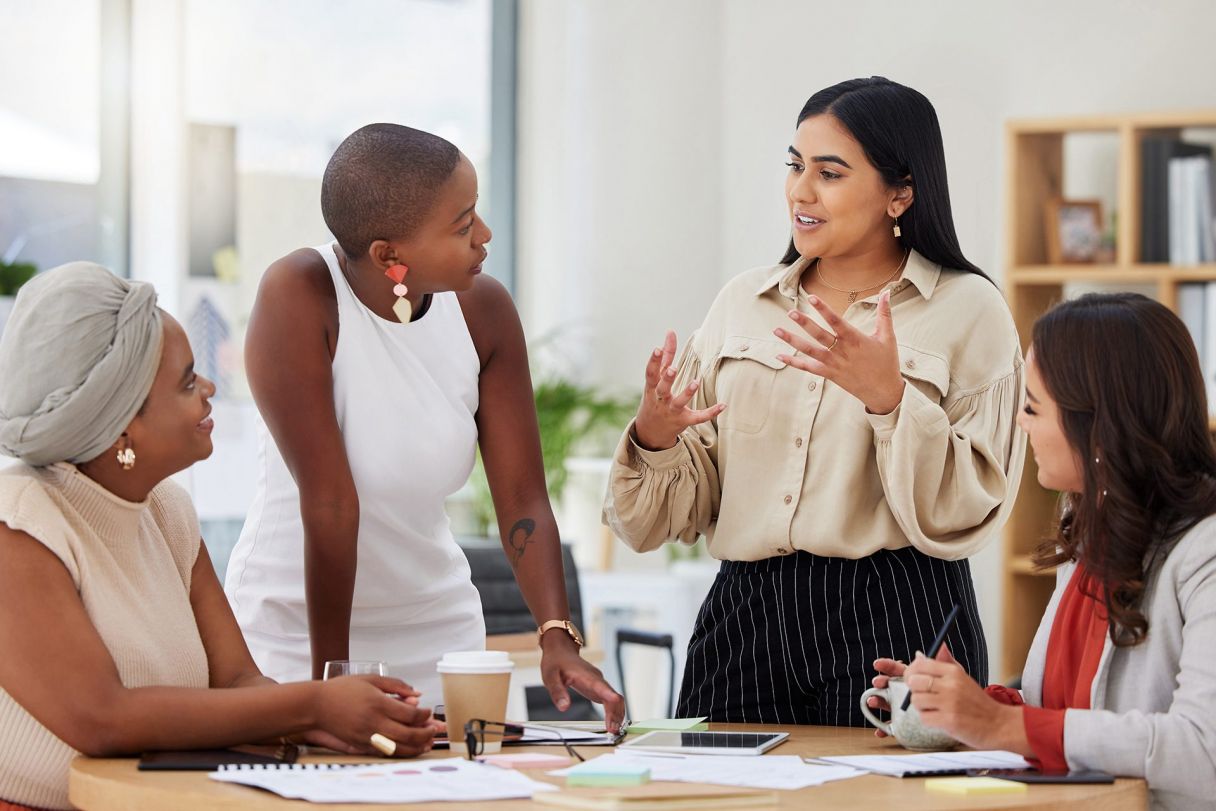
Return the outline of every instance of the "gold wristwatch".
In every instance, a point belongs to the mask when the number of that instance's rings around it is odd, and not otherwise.
[[[538,627],[538,645],[541,643],[544,633],[555,628],[562,628],[569,634],[579,648],[583,647],[585,643],[583,638],[577,627],[569,620],[550,620]]]

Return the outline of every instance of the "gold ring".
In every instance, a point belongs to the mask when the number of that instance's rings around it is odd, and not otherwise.
[[[388,757],[394,756],[397,746],[395,741],[379,733],[374,733],[370,738],[371,745]]]
[[[831,351],[837,343],[839,339],[838,333],[837,335],[834,335],[834,339],[831,345],[827,346],[827,351]]]

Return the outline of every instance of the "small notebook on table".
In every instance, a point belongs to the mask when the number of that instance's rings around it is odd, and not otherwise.
[[[240,746],[227,749],[210,749],[146,752],[142,754],[138,766],[139,771],[213,771],[228,766],[243,766],[287,764],[295,763],[299,754],[299,748],[293,744],[280,745],[258,745]]]

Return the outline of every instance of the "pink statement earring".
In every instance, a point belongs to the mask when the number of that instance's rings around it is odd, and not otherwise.
[[[412,305],[406,297],[409,288],[403,283],[408,269],[406,265],[398,263],[386,268],[385,275],[394,282],[393,293],[398,297],[392,308],[393,312],[401,323],[409,323],[412,317]]]

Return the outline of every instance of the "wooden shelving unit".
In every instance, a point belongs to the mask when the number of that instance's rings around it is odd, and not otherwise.
[[[1147,135],[1176,135],[1188,128],[1216,129],[1216,109],[1187,112],[1010,121],[1006,127],[1006,266],[1004,280],[1006,294],[1025,351],[1034,321],[1065,294],[1065,285],[1072,283],[1098,284],[1112,288],[1151,285],[1159,301],[1176,310],[1180,283],[1216,281],[1216,264],[1183,267],[1140,263],[1140,144]],[[1108,133],[1118,137],[1116,258],[1112,264],[1048,265],[1044,210],[1048,199],[1064,196],[1064,140],[1069,134]],[[1003,673],[991,675],[1008,679],[1020,674],[1036,629],[1054,587],[1054,572],[1035,572],[1030,554],[1052,529],[1058,510],[1058,497],[1037,483],[1037,467],[1028,448],[1021,488],[1004,536]]]

